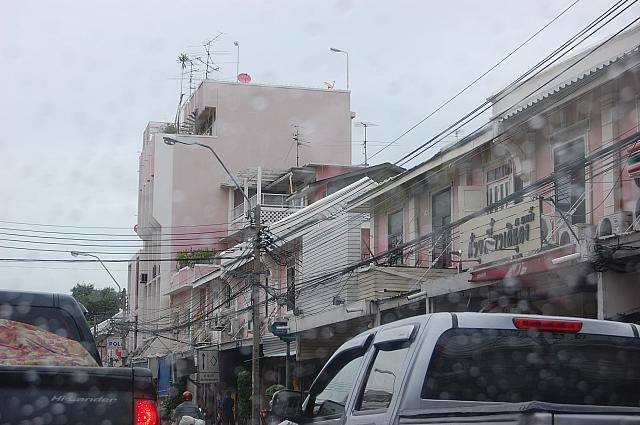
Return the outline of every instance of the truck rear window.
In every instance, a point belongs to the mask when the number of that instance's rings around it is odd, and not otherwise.
[[[625,406],[640,407],[640,339],[590,334],[516,330],[453,329],[444,333],[438,341],[430,362],[421,393],[422,398],[474,401],[509,402],[541,401],[568,404]]]

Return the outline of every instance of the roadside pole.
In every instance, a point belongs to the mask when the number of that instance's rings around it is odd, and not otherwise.
[[[290,341],[288,338],[286,341],[286,351],[285,372],[285,388],[288,389],[292,389],[291,385],[290,374]]]
[[[260,328],[261,324],[259,302],[259,288],[261,268],[261,253],[260,248],[261,226],[261,212],[259,198],[257,204],[254,210],[255,236],[254,259],[254,270],[251,289],[252,301],[253,338],[252,355],[252,424],[256,425],[260,425],[260,407],[261,401],[259,360],[260,350]]]

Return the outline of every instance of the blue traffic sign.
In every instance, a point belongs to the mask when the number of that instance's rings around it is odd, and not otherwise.
[[[273,322],[271,326],[271,333],[276,336],[287,335],[289,330],[289,326],[287,322]]]

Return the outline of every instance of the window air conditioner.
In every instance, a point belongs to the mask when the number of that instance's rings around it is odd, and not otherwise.
[[[571,226],[571,230],[567,228],[566,224],[559,230],[558,235],[558,244],[561,246],[573,243],[575,244],[581,241],[589,240],[594,238],[596,230],[596,226],[589,224],[582,224],[576,224]],[[575,237],[575,236],[577,236],[577,241]],[[570,231],[573,230],[573,233]]]
[[[612,235],[618,235],[626,232],[633,222],[633,213],[628,211],[617,211],[615,213],[602,217],[597,227],[597,236],[602,237]]]

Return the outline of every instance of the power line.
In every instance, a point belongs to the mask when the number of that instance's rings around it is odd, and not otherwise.
[[[448,127],[437,135],[422,144],[395,162],[396,165],[403,165],[417,157],[431,147],[433,142],[440,137],[447,137],[455,131],[461,128],[464,124],[468,123],[490,108],[489,102],[485,102]],[[521,102],[529,98],[541,89],[549,84],[561,75],[581,62],[598,49],[631,26],[640,19],[638,17],[630,23],[598,45],[590,50],[589,53],[580,58],[555,75],[550,79],[510,106],[506,108],[495,116],[500,116],[515,107]],[[559,60],[565,55],[578,46],[638,1],[634,0],[633,2],[590,34],[585,38],[542,68],[536,71],[531,78],[539,74]],[[482,129],[487,124],[484,124],[471,133],[474,133]],[[506,130],[499,135],[494,137],[494,139],[504,134],[508,131]],[[531,73],[533,68],[524,74]],[[496,98],[494,101],[501,100]]]
[[[423,123],[465,92],[479,81],[504,62],[529,42],[557,20],[581,0],[576,0],[550,21],[538,30],[499,61],[467,85],[465,87],[420,120],[372,155],[368,158],[370,159],[376,156],[398,141]]]

